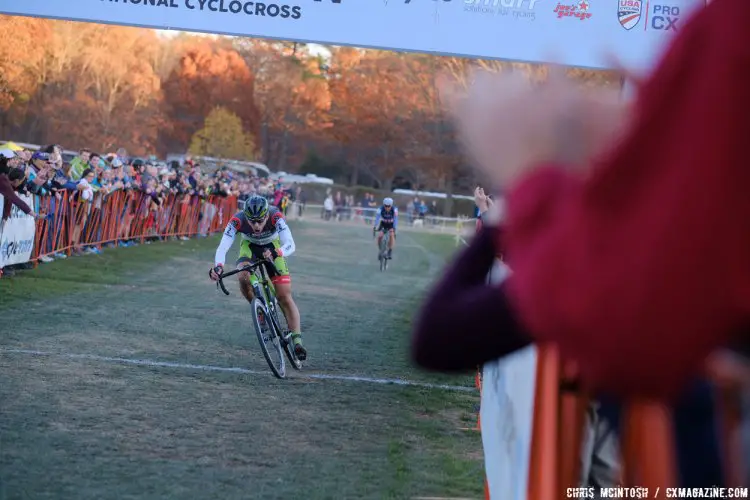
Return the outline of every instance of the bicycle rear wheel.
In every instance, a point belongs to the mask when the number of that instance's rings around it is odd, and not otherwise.
[[[264,356],[273,373],[277,378],[284,379],[286,376],[286,369],[284,357],[282,353],[282,339],[273,320],[268,317],[267,311],[263,303],[259,299],[255,298],[252,302],[251,307],[254,327]]]

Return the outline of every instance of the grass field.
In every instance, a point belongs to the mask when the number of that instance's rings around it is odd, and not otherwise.
[[[370,229],[303,221],[291,223],[299,251],[290,259],[295,297],[300,309],[309,357],[304,370],[281,382],[270,375],[248,320],[246,303],[232,280],[229,298],[218,292],[206,276],[219,237],[109,250],[98,256],[86,256],[48,264],[0,283],[0,499],[331,499],[445,497],[482,498],[483,466],[479,433],[460,430],[475,425],[477,392],[346,379],[351,375],[368,379],[400,379],[421,383],[473,387],[473,376],[451,377],[420,372],[406,357],[412,318],[423,294],[455,248],[450,236],[401,232],[389,272],[380,274]],[[184,365],[207,365],[207,370]],[[220,371],[234,366],[242,371]]]

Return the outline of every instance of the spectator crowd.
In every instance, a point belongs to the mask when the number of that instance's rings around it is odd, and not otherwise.
[[[45,263],[85,253],[99,254],[102,248],[135,245],[165,238],[187,239],[190,235],[206,236],[222,220],[215,220],[216,216],[227,218],[227,212],[236,209],[236,204],[256,193],[263,195],[286,212],[302,190],[297,186],[284,187],[282,182],[221,167],[212,172],[202,169],[201,164],[187,156],[182,164],[176,161],[168,163],[153,159],[130,158],[123,149],[108,155],[82,148],[69,162],[64,160],[62,146],[54,144],[31,150],[9,143],[0,147],[0,185],[4,187],[3,224],[9,217],[13,203],[24,211],[24,202],[15,195],[31,195],[34,202],[28,213],[42,213],[37,222],[37,234],[32,259]],[[31,262],[3,268],[0,275],[9,277],[18,269],[32,267]]]
[[[0,276],[11,277],[15,270],[32,267],[34,262],[47,263],[73,255],[101,253],[103,248],[132,246],[166,238],[186,239],[193,234],[202,237],[207,235],[217,215],[223,216],[251,195],[261,194],[286,214],[293,208],[295,217],[302,217],[307,204],[307,193],[296,183],[289,185],[278,179],[240,172],[224,167],[204,169],[199,162],[188,156],[182,161],[163,162],[155,158],[131,158],[123,148],[107,154],[83,148],[74,156],[55,143],[32,150],[8,143],[0,145],[0,174],[7,182],[0,182],[4,199],[3,222],[9,218],[14,203],[23,211],[26,204],[15,195],[30,195],[34,201],[28,212],[42,214],[37,221],[36,239],[30,262],[6,266],[0,270]],[[381,202],[373,193],[366,193],[359,201],[352,195],[328,188],[319,217],[325,220],[361,220],[370,225]],[[427,202],[416,197],[404,207],[405,223],[435,222],[438,213],[437,201]],[[231,199],[232,207],[222,204]]]

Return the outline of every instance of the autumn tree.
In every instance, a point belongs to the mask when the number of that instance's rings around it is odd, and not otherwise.
[[[446,81],[463,90],[467,89],[475,72],[506,73],[510,72],[524,75],[530,82],[540,82],[548,77],[548,66],[539,64],[516,63],[500,61],[438,56],[403,54],[406,71],[402,74],[404,79],[411,82],[418,95],[414,112],[418,117],[411,128],[414,140],[408,151],[409,157],[422,168],[410,170],[418,186],[431,179],[436,189],[451,194],[455,189],[470,190],[476,182],[473,171],[468,167],[466,155],[457,137],[454,122],[447,112],[438,84],[438,80]],[[586,86],[604,86],[613,84],[613,73],[571,68],[567,70],[568,76]],[[451,209],[450,201],[443,206],[448,213]]]
[[[263,161],[279,170],[287,170],[292,156],[293,136],[310,138],[317,131],[327,126],[326,115],[330,105],[330,96],[327,78],[323,70],[321,60],[307,51],[305,44],[251,39],[244,39],[236,42],[244,56],[255,72],[255,99],[260,111],[260,141]],[[297,153],[304,153],[295,159],[301,161],[305,152],[297,150]]]
[[[444,58],[428,55],[405,55],[400,56],[403,60],[404,70],[403,77],[414,90],[414,119],[411,128],[411,141],[407,148],[406,155],[416,165],[410,172],[417,189],[424,188],[429,184],[432,188],[448,194],[447,202],[442,206],[446,213],[450,213],[452,209],[452,195],[458,187],[464,191],[469,190],[473,180],[473,176],[467,166],[466,158],[457,137],[454,123],[443,102],[439,86],[439,79],[447,76],[456,84],[463,86],[467,85],[471,69],[478,67],[488,71],[499,72],[504,70],[502,63],[491,61],[481,61],[469,64],[467,60],[456,58]]]
[[[51,36],[51,24],[43,20],[25,17],[0,15],[0,136],[8,136],[11,127],[22,122],[28,109],[28,104],[38,89],[41,69],[45,56],[45,45],[49,43]]]
[[[358,52],[347,49],[337,53],[332,62],[331,93],[332,97],[330,134],[344,145],[346,156],[354,168],[353,183],[357,182],[358,173],[364,173],[374,179],[384,189],[390,189],[397,174],[406,166],[405,147],[412,139],[409,127],[413,120],[414,100],[413,87],[403,78],[404,64],[397,54],[371,51]]]
[[[54,41],[49,53],[49,64],[53,71],[45,85],[45,98],[39,102],[44,115],[48,135],[55,134],[48,139],[75,148],[87,146],[101,151],[123,146],[139,155],[154,149],[159,121],[160,82],[149,60],[158,42],[154,31],[117,26],[89,25],[69,22],[58,22],[54,28]],[[77,126],[68,126],[72,122]]]
[[[16,17],[0,17],[0,73],[4,76],[6,90],[0,98],[2,135],[14,134],[29,142],[58,142],[72,148],[88,146],[103,150],[118,141],[134,151],[149,149],[154,145],[158,120],[159,83],[148,61],[148,53],[158,42],[153,32],[148,30]]]
[[[203,127],[194,134],[190,143],[189,151],[191,155],[240,160],[253,160],[255,156],[255,146],[252,136],[244,131],[240,117],[223,107],[215,107],[206,118]]]
[[[189,145],[192,136],[202,125],[205,118],[213,108],[219,106],[229,109],[239,117],[245,130],[255,136],[258,129],[258,111],[254,98],[255,78],[245,60],[233,49],[225,43],[209,40],[204,40],[189,47],[163,85],[165,106],[164,110],[170,125],[162,134],[162,148],[167,152],[184,151]]]
[[[276,170],[294,171],[308,156],[319,164],[333,166],[352,184],[373,184],[389,190],[396,180],[406,179],[413,187],[445,191],[466,190],[474,180],[439,92],[437,80],[444,77],[467,89],[475,68],[495,72],[511,71],[527,75],[533,81],[545,80],[549,69],[544,65],[397,53],[330,46],[331,59],[316,56],[306,44],[252,39],[182,35],[166,38],[151,30],[0,15],[0,137],[35,143],[59,143],[70,149],[87,147],[106,152],[123,147],[133,155],[193,151],[204,154],[253,158],[256,145],[264,162]],[[620,77],[614,73],[570,68],[567,75],[586,86],[618,86]],[[228,144],[216,144],[211,131],[228,125],[238,139]]]

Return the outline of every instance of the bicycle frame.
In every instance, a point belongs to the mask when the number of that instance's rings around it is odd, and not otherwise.
[[[256,296],[266,305],[270,304],[272,295],[275,298],[275,289],[268,279],[264,269],[265,266],[259,266],[251,272],[250,281],[251,285]],[[259,269],[261,273],[258,273]]]
[[[272,262],[265,260],[257,260],[244,267],[239,268],[222,274],[219,278],[217,285],[225,295],[231,295],[224,285],[223,279],[239,273],[247,271],[251,273],[251,284],[255,295],[265,307],[267,315],[274,324],[278,332],[282,332],[282,337],[287,340],[284,336],[276,315],[279,312],[276,310],[275,289],[269,279],[271,275],[277,272]],[[260,276],[257,275],[260,268]],[[270,309],[271,314],[268,314]]]
[[[396,236],[395,229],[379,229],[373,234],[374,238],[377,238],[379,233],[383,235],[380,243],[380,247],[387,246],[390,241],[391,234],[393,234],[394,241],[395,243]]]
[[[385,255],[385,252],[386,254],[388,248],[388,244],[390,240],[390,235],[388,232],[384,231],[381,238],[379,246],[379,248],[381,256]]]

